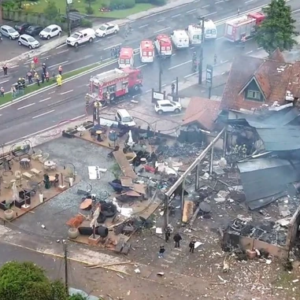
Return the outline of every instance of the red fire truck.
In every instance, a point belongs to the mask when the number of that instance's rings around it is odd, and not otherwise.
[[[90,78],[90,95],[93,100],[102,102],[106,104],[117,99],[116,98],[124,96],[130,93],[138,93],[142,85],[142,77],[141,70],[137,69],[126,68],[121,70],[119,69],[115,69],[99,74]]]
[[[242,38],[246,38],[247,39],[255,34],[257,27],[262,23],[265,18],[265,15],[261,12],[257,12],[255,13],[251,13],[247,15],[241,16],[237,18],[230,20],[228,20],[225,24],[225,35],[224,35],[226,39],[232,42],[238,42],[242,40]]]

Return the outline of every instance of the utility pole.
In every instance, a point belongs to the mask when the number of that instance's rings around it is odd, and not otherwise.
[[[205,27],[204,25],[205,19],[203,16],[201,19],[201,23],[202,27],[201,29],[202,33],[201,38],[201,42],[199,54],[199,58],[198,73],[198,84],[202,84],[202,80],[203,64],[203,46],[205,34]]]
[[[68,296],[69,294],[69,290],[68,273],[68,257],[67,242],[65,241],[63,241],[64,255],[65,274],[65,288],[66,290]]]
[[[166,230],[169,224],[169,197],[166,195],[164,195],[164,230]]]
[[[176,79],[176,101],[179,101],[179,80],[177,76]]]
[[[73,0],[66,0],[66,11],[67,23],[67,27],[68,37],[70,37],[71,33],[71,29],[70,14],[69,16],[70,12],[70,3],[71,5]]]
[[[159,53],[159,91],[161,94],[162,88],[162,55],[161,44],[158,40],[159,44],[159,48],[160,46]]]

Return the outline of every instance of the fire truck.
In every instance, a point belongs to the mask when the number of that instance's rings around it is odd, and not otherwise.
[[[100,101],[104,104],[107,104],[115,100],[120,97],[124,96],[128,94],[135,94],[139,92],[142,85],[142,77],[141,70],[137,69],[128,68],[124,69],[115,69],[99,74],[90,78],[90,97],[95,101]]]
[[[158,55],[167,57],[171,57],[172,53],[172,43],[170,37],[164,34],[161,34],[157,36],[154,42],[155,47],[157,51]]]
[[[261,25],[261,24],[265,18],[265,15],[261,12],[255,12],[257,13],[252,13],[230,20],[228,20],[225,24],[225,35],[224,35],[226,39],[232,42],[238,42],[242,40],[242,38],[243,38],[247,39],[255,34],[257,27]]]

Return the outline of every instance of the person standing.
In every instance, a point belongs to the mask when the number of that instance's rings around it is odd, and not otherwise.
[[[189,248],[190,248],[189,252],[192,253],[194,253],[195,245],[196,242],[193,238],[189,244]]]
[[[27,72],[27,74],[28,84],[32,84],[33,83],[32,78],[33,75],[31,70]]]
[[[44,76],[45,77],[47,69],[46,65],[44,62],[42,65],[42,69]]]
[[[165,230],[165,241],[168,242],[171,235],[171,230],[169,226],[167,226],[167,228]]]
[[[3,65],[3,68],[4,76],[7,76],[8,71],[8,67],[6,63]]]
[[[62,71],[63,71],[61,64],[58,69],[59,75],[62,75]]]
[[[46,77],[46,81],[49,82],[50,77],[49,76],[49,72],[47,70],[45,76]]]
[[[3,87],[1,87],[0,90],[0,96],[3,97],[4,97],[4,95],[5,91]]]
[[[37,72],[35,75],[35,79],[38,86],[40,86],[40,78]]]
[[[173,238],[173,239],[175,243],[175,248],[180,248],[180,242],[182,239],[181,235],[178,233],[176,233]]]
[[[45,81],[45,76],[44,72],[41,72],[41,77],[42,85]]]
[[[165,247],[164,246],[160,246],[159,253],[158,254],[158,258],[163,258],[164,256],[165,251]]]

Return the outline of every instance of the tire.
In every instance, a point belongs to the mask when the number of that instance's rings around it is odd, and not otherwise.
[[[180,113],[180,110],[179,109],[175,109],[174,113],[175,112],[176,113]]]
[[[139,90],[139,86],[137,85],[134,86],[134,91],[138,91]]]
[[[90,227],[79,227],[78,230],[80,234],[85,236],[89,236],[93,234],[93,229]]]
[[[23,46],[22,45],[20,41],[18,42],[19,46]]]
[[[74,46],[76,49],[78,47],[78,43],[75,43]]]
[[[164,114],[163,113],[162,109],[161,111],[160,109],[157,113],[160,115]]]
[[[100,237],[105,238],[108,236],[108,228],[104,226],[100,226],[97,228],[97,232]]]
[[[114,33],[117,34],[118,32],[118,30],[115,30]]]
[[[47,37],[47,40],[50,40],[51,36],[49,34]]]
[[[103,39],[106,35],[107,34],[103,33],[102,37]]]
[[[90,38],[89,41],[89,43],[92,43],[93,42],[93,38]]]
[[[12,38],[13,37],[9,36],[9,39],[12,40]]]
[[[32,46],[29,46],[29,49],[32,50]]]

